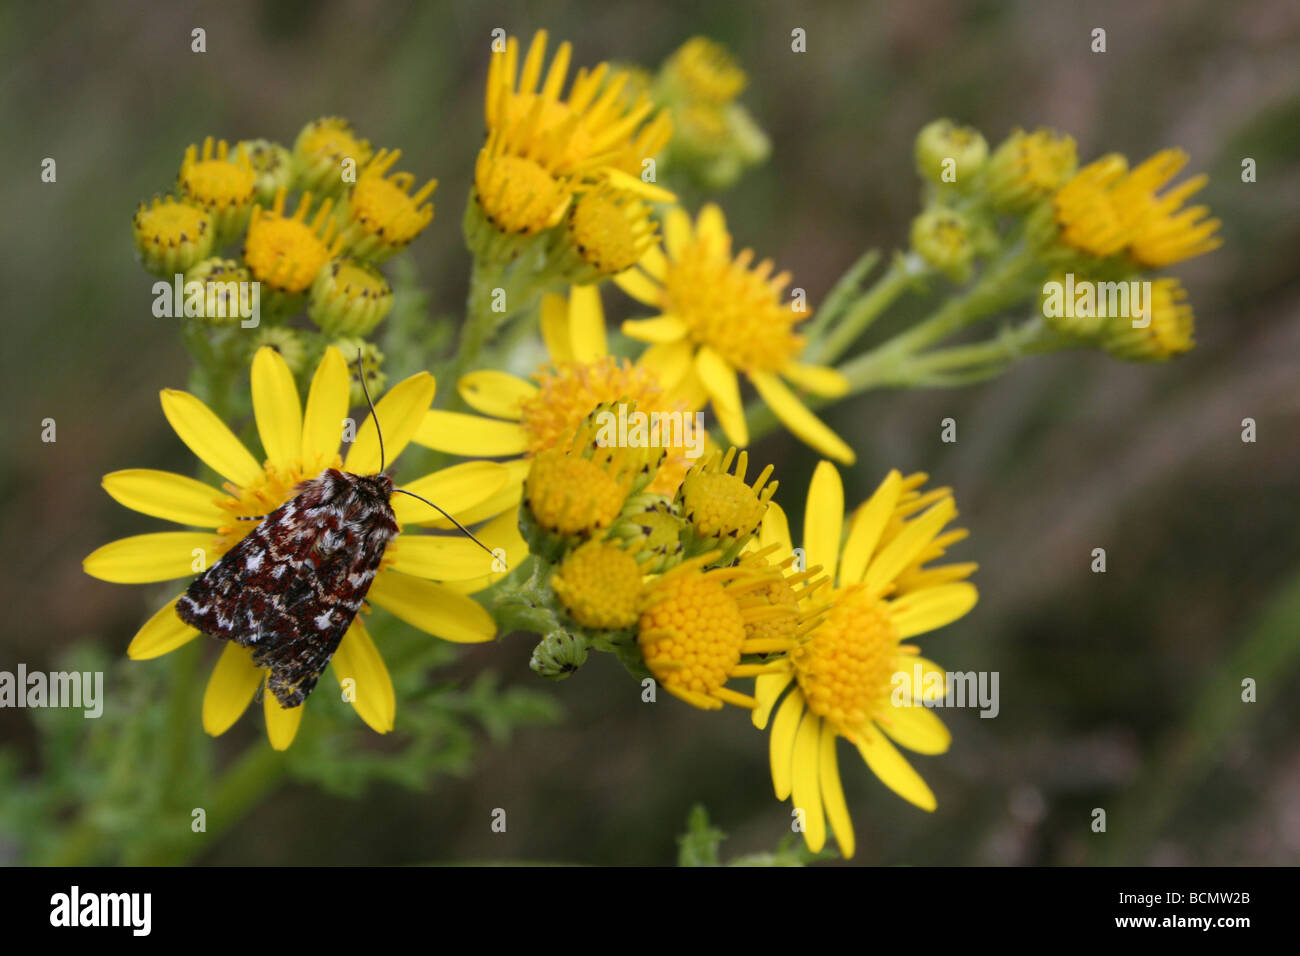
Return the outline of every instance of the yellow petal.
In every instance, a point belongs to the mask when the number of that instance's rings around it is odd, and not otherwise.
[[[479,503],[471,506],[455,515],[463,525],[470,526],[507,512],[517,516],[518,505],[522,497],[522,485],[527,476],[530,460],[521,458],[501,463],[507,470],[507,481],[499,490]],[[444,518],[438,516],[432,520],[417,522],[429,527],[450,531],[454,526]]]
[[[897,671],[907,673],[910,684],[910,697],[913,702],[931,703],[943,700],[947,692],[945,671],[933,661],[920,656],[900,654],[896,663]]]
[[[517,423],[485,418],[479,416],[439,410],[429,410],[413,436],[414,442],[436,450],[463,456],[500,456],[521,454],[528,449],[527,433]]]
[[[772,710],[780,696],[793,679],[791,672],[758,675],[755,680],[755,691],[754,695],[757,705],[751,712],[753,725],[760,730],[765,729]]]
[[[804,710],[805,701],[801,691],[797,687],[787,695],[778,709],[771,731],[769,751],[770,765],[775,794],[778,800],[785,800],[791,793],[793,774],[793,757],[795,738]]]
[[[843,397],[849,391],[849,382],[841,372],[829,367],[790,362],[781,371],[782,375],[799,387],[818,396],[829,398]]]
[[[748,431],[740,396],[739,385],[735,370],[712,348],[706,346],[699,349],[695,365],[696,371],[710,396],[713,409],[729,441],[742,448],[748,444]]]
[[[170,652],[196,637],[200,632],[180,619],[176,612],[176,606],[180,594],[153,615],[138,631],[127,648],[128,658],[135,660],[152,659]]]
[[[725,218],[720,207],[714,203],[708,203],[699,212],[696,223],[696,233],[699,238],[713,246],[728,242],[730,238],[726,225]]]
[[[670,390],[677,386],[692,369],[693,348],[689,341],[681,340],[676,342],[652,345],[643,352],[636,364],[648,368],[653,371],[661,386],[666,390]]]
[[[658,242],[649,245],[638,264],[652,279],[662,283],[668,272],[668,263]]]
[[[910,705],[901,707],[895,706],[888,709],[884,718],[877,723],[897,743],[920,754],[933,755],[947,751],[951,742],[950,732],[937,716],[923,706]]]
[[[662,306],[665,297],[663,287],[635,266],[617,274],[612,277],[615,284],[630,296],[643,304],[653,308],[658,308]]]
[[[494,370],[482,370],[464,375],[458,382],[458,392],[465,402],[478,412],[499,418],[517,421],[521,418],[521,405],[536,396],[538,389],[532,384],[508,373]]]
[[[247,708],[264,678],[266,671],[252,662],[252,654],[248,649],[227,641],[209,678],[202,703],[202,721],[204,730],[213,737],[222,734],[234,724]]]
[[[610,167],[606,169],[603,174],[610,186],[627,193],[631,193],[652,202],[671,203],[677,201],[674,193],[655,184],[646,182],[639,177]]]
[[[344,421],[349,412],[350,379],[345,358],[337,348],[330,346],[326,350],[314,376],[310,387],[302,429],[301,452],[306,473],[315,475],[337,452],[343,435]]]
[[[573,351],[570,337],[567,300],[563,296],[553,293],[547,293],[542,296],[540,311],[540,322],[541,332],[552,362],[556,364],[573,361]]]
[[[115,583],[149,583],[188,577],[206,569],[215,560],[212,549],[216,539],[211,533],[183,531],[144,534],[117,540],[99,548],[83,560],[83,568],[90,576]]]
[[[483,607],[469,597],[457,593],[437,583],[385,570],[376,576],[368,596],[371,603],[385,609],[407,623],[445,640],[462,643],[475,643],[493,640],[496,633],[495,622]]]
[[[969,611],[977,603],[978,593],[974,585],[963,582],[932,587],[904,595],[891,603],[891,615],[900,640],[939,628],[958,619]]]
[[[103,477],[102,484],[107,493],[121,504],[138,512],[180,524],[206,528],[216,528],[226,523],[229,516],[215,503],[225,497],[221,492],[207,484],[185,476],[169,472],[147,469],[131,469],[113,472]]]
[[[855,851],[855,836],[844,795],[838,767],[836,745],[838,734],[829,721],[823,721],[819,741],[819,780],[823,804],[833,832],[844,858],[852,858]]]
[[[679,261],[686,248],[692,240],[692,228],[689,216],[681,207],[673,207],[669,211],[664,223],[664,243],[668,256],[674,261]]]
[[[517,506],[503,512],[475,532],[479,539],[493,551],[499,550],[505,553],[504,570],[465,580],[444,582],[449,589],[461,594],[473,594],[495,583],[529,556],[529,546],[518,530]]]
[[[350,690],[354,709],[366,724],[379,733],[387,733],[394,728],[396,702],[394,690],[389,673],[383,660],[359,616],[354,619],[331,660],[332,669],[341,689]],[[343,681],[352,681],[350,688]]]
[[[224,478],[241,487],[251,485],[264,474],[263,469],[229,428],[197,397],[179,390],[164,389],[160,394],[163,413],[175,432],[197,457]]]
[[[435,395],[436,384],[433,376],[426,372],[418,372],[394,386],[376,403],[374,416],[368,416],[348,454],[344,464],[345,470],[358,474],[374,474],[381,469],[381,454],[379,436],[376,427],[376,418],[382,424],[383,448],[387,464],[391,464],[399,456],[421,425]]]
[[[442,535],[412,534],[408,533],[399,536],[390,547],[390,569],[417,577],[440,581],[464,580],[491,574],[497,559],[468,538]]]
[[[851,521],[849,533],[843,551],[840,583],[845,586],[860,583],[884,529],[893,513],[901,489],[902,479],[898,470],[891,470],[869,499],[856,511]]]
[[[760,530],[760,547],[767,547],[775,543],[779,546],[776,554],[778,562],[793,553],[793,545],[789,530],[787,517],[784,512],[775,501],[769,501]]]
[[[799,400],[789,388],[777,376],[767,372],[753,372],[749,376],[763,400],[786,427],[803,441],[818,451],[844,464],[853,464],[857,457],[852,449]]]
[[[952,498],[944,498],[918,517],[911,520],[889,543],[869,565],[863,579],[869,590],[877,592],[893,581],[900,572],[911,563],[934,538],[945,524],[955,516],[956,510]]]
[[[284,469],[301,454],[302,446],[302,411],[295,381],[287,363],[278,351],[268,346],[259,348],[253,360],[251,374],[251,389],[254,414],[260,438],[268,460],[277,467]]]
[[[639,341],[663,344],[680,342],[688,335],[689,329],[683,321],[671,315],[661,315],[653,318],[636,320],[625,320],[621,327],[624,334]]]
[[[283,708],[274,695],[268,689],[263,695],[263,706],[268,739],[272,748],[278,751],[287,750],[295,738],[302,719],[305,703],[291,708]]]
[[[804,533],[808,568],[819,564],[833,583],[836,579],[843,520],[844,496],[842,481],[833,464],[822,460],[817,466],[811,480],[806,505]]]
[[[574,362],[589,363],[602,359],[608,354],[607,347],[604,315],[598,285],[572,286],[569,302],[569,326]]]
[[[804,810],[804,838],[810,850],[817,852],[824,848],[826,831],[820,782],[819,768],[821,720],[814,712],[807,711],[799,726],[794,743],[792,793],[794,807]]]
[[[937,803],[930,788],[904,757],[881,732],[873,732],[859,736],[857,747],[864,760],[875,775],[888,787],[900,796],[924,810],[933,811]]]
[[[512,471],[500,462],[474,461],[451,466],[401,486],[405,490],[433,502],[454,516],[459,516],[496,494],[512,478]],[[410,495],[395,494],[391,502],[398,524],[431,524],[436,522],[447,523],[438,512]]]

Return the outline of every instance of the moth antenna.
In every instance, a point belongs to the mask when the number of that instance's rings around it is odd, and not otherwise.
[[[386,459],[381,429],[375,408],[368,391],[362,358],[362,352],[359,348],[357,355],[357,363],[360,380],[370,413],[375,422],[381,455],[381,463],[377,473],[382,474],[385,469]]]
[[[489,548],[470,531],[452,516],[443,509],[429,500],[418,495],[400,488],[394,488],[392,492],[405,494],[423,502],[438,511],[458,529],[477,544],[485,551],[496,558],[496,552]]]

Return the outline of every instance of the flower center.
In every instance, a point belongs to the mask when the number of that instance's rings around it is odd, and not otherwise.
[[[529,454],[534,455],[564,444],[596,406],[625,400],[648,415],[652,412],[677,414],[685,422],[688,413],[684,405],[667,402],[654,372],[607,356],[593,363],[562,363],[533,375],[539,386],[538,394],[521,404],[521,424],[527,436]],[[666,457],[648,490],[672,495],[692,462],[683,442],[686,436],[683,428],[677,443],[668,445]],[[666,436],[662,428],[656,436],[647,436],[653,441]]]
[[[621,473],[606,468],[596,461],[576,455],[563,454],[554,449],[533,458],[525,486],[527,504],[539,524],[546,529],[565,535],[586,536],[609,526],[618,515],[629,493],[628,485]]]
[[[636,264],[654,239],[655,229],[648,206],[638,200],[604,189],[597,189],[587,193],[575,203],[570,212],[568,230],[575,248],[584,261],[603,274],[612,274],[623,271]]]
[[[666,575],[655,585],[639,621],[638,641],[648,665],[658,681],[666,686],[703,695],[712,695],[725,683],[731,670],[739,663],[745,638],[745,621],[737,604],[716,575],[696,572]]]
[[[568,200],[568,193],[564,185],[537,162],[529,158],[504,154],[492,155],[486,149],[480,153],[476,171],[476,192],[485,214],[497,229],[503,232],[532,235],[550,227],[556,219],[556,210]]]
[[[859,584],[833,594],[833,604],[827,615],[790,654],[796,678],[811,710],[829,721],[846,736],[863,729],[890,703],[899,650],[899,638],[884,603]]]
[[[744,371],[779,371],[802,348],[803,340],[792,328],[811,313],[796,313],[791,305],[779,302],[780,293],[789,279],[788,273],[771,279],[772,262],[766,261],[751,271],[748,267],[753,254],[746,249],[732,262],[728,249],[696,239],[671,263],[664,282],[667,305],[664,311],[682,319],[690,329],[693,340],[713,347],[732,365]]]
[[[592,541],[581,545],[566,557],[552,580],[552,585],[572,617],[581,625],[599,629],[620,629],[629,627],[637,621],[642,575],[638,563],[626,550],[607,543]]]
[[[715,451],[704,464],[693,467],[684,478],[677,496],[685,519],[700,539],[727,539],[741,542],[757,531],[777,483],[767,481],[773,470],[770,465],[762,472],[752,486],[745,482],[748,459],[747,453],[732,448],[723,456]],[[736,466],[734,474],[729,472],[734,462]]]
[[[196,207],[170,199],[165,199],[138,210],[135,219],[135,228],[138,236],[149,245],[159,248],[165,248],[198,241],[211,227],[211,221],[207,213]]]
[[[224,159],[209,159],[188,165],[182,170],[179,181],[180,190],[190,200],[217,211],[250,205],[255,194],[256,174],[246,161],[241,166]]]

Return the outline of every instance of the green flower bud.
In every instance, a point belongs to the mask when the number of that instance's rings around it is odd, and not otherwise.
[[[230,325],[241,321],[241,290],[246,290],[251,279],[250,272],[236,260],[224,259],[218,256],[202,260],[185,272],[184,283],[187,289],[193,281],[204,285],[204,301],[202,314],[199,319],[214,325]]]
[[[278,351],[292,372],[297,376],[305,369],[307,357],[307,345],[301,334],[285,326],[264,325],[253,338],[250,348],[251,353],[255,354],[262,346],[268,346]]]
[[[393,304],[392,289],[383,275],[372,265],[350,258],[334,259],[320,270],[312,286],[308,306],[308,315],[321,330],[332,335],[364,336],[369,334],[388,314]]]
[[[357,177],[372,157],[372,149],[368,141],[357,136],[350,123],[341,117],[325,117],[309,122],[300,132],[293,147],[292,162],[296,187],[320,197],[336,197],[345,192],[349,183],[355,183]],[[350,172],[350,179],[345,179],[345,174]]]
[[[361,364],[370,397],[375,400],[383,391],[388,378],[382,370],[384,356],[377,346],[358,337],[342,337],[330,343],[340,351],[347,360],[351,383],[350,394],[350,404],[355,405],[364,405],[366,401],[366,394],[362,386],[362,381],[357,369],[357,354],[361,354]]]
[[[530,668],[540,675],[549,679],[558,680],[566,678],[586,662],[589,647],[585,638],[565,631],[551,631],[534,648],[529,664]]]
[[[988,154],[988,145],[982,134],[973,127],[959,126],[946,118],[928,123],[917,136],[915,147],[917,169],[923,179],[938,184],[957,184],[959,188],[965,188],[984,165]]]
[[[1018,128],[998,147],[988,162],[984,184],[995,208],[1007,211],[1021,211],[1051,196],[1073,176],[1077,168],[1076,146],[1072,138],[1042,128],[1028,135]]]
[[[963,283],[970,278],[977,245],[975,229],[966,217],[950,209],[942,207],[932,207],[925,210],[914,219],[911,230],[911,243],[914,249],[925,261],[957,283]]]
[[[265,139],[242,140],[236,147],[237,151],[241,151],[247,156],[256,175],[255,189],[258,200],[263,206],[270,206],[274,200],[277,192],[282,186],[287,191],[292,188],[294,177],[292,155],[287,148]]]

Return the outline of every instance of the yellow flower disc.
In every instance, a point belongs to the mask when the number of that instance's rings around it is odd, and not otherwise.
[[[552,581],[552,585],[571,616],[581,625],[598,629],[620,629],[629,627],[637,621],[642,578],[638,563],[626,550],[607,543],[592,541],[580,546],[565,557]]]
[[[609,526],[617,516],[627,498],[628,488],[617,476],[591,459],[550,451],[533,459],[525,485],[526,503],[539,525],[546,529],[570,536],[585,536]]]
[[[899,651],[899,640],[886,605],[861,585],[856,585],[838,595],[829,613],[790,654],[796,678],[811,710],[831,722],[844,735],[851,738],[854,732],[865,728],[882,707],[890,704]]]
[[[740,659],[745,638],[745,621],[738,606],[716,575],[684,567],[677,572],[669,572],[654,585],[647,599],[647,607],[640,616],[638,641],[652,674],[665,688],[711,697],[721,688]]]

